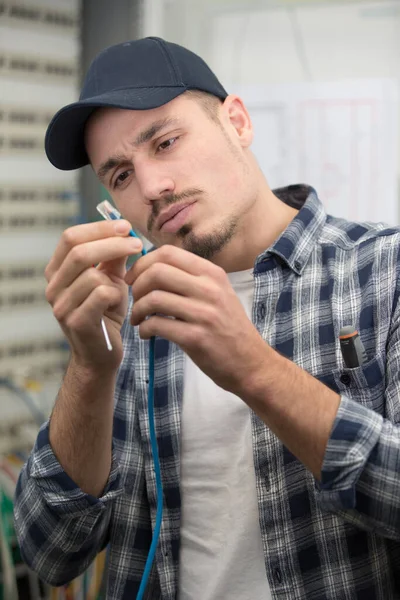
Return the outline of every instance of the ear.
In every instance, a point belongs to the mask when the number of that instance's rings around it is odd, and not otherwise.
[[[226,125],[230,126],[233,133],[237,138],[240,144],[244,149],[250,146],[253,139],[253,126],[248,112],[242,99],[238,96],[232,94],[227,96],[222,106],[222,110],[224,114]]]

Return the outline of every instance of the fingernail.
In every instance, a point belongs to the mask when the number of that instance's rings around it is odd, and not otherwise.
[[[129,224],[125,221],[118,221],[114,224],[115,232],[119,234],[127,234],[130,228]]]
[[[141,248],[142,244],[141,240],[140,240],[137,238],[131,238],[130,241],[130,247],[134,249],[137,249]]]

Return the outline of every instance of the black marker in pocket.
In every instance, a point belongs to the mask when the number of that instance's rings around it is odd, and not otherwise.
[[[352,326],[346,326],[341,328],[339,334],[340,346],[344,362],[347,368],[355,368],[367,362],[367,358],[365,350],[357,330]]]

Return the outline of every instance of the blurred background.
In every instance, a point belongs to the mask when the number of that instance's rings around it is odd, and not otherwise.
[[[202,55],[229,91],[243,96],[256,128],[254,151],[272,187],[302,182],[314,185],[329,213],[351,219],[400,224],[399,159],[400,0],[112,0],[0,0],[0,600],[66,599],[95,599],[104,597],[101,584],[105,558],[103,553],[83,576],[63,589],[47,589],[21,562],[12,526],[12,500],[18,472],[33,444],[40,424],[49,416],[68,358],[68,347],[44,297],[44,269],[63,230],[72,224],[97,219],[95,205],[107,196],[88,167],[78,172],[59,172],[48,163],[43,150],[44,131],[55,110],[78,98],[81,78],[94,56],[108,45],[148,35],[159,36],[181,44]]]

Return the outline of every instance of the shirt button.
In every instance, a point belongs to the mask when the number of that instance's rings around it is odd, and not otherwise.
[[[297,270],[301,270],[301,265],[300,261],[295,261],[294,264],[295,269]]]
[[[280,569],[276,568],[274,572],[275,579],[280,583],[282,582],[282,575]]]
[[[348,373],[344,373],[340,376],[340,380],[344,385],[349,386],[351,382],[351,378],[349,374]]]

